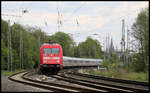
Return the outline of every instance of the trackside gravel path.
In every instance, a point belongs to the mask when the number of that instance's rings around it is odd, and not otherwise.
[[[12,81],[8,79],[8,76],[1,76],[1,91],[4,92],[53,92],[51,91],[50,91],[38,88],[23,84]]]

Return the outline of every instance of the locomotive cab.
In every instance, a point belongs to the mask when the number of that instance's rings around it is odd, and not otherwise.
[[[62,64],[63,58],[63,53],[62,48],[60,44],[52,43],[45,43],[41,46],[40,51],[40,70],[42,71],[47,70],[51,70],[52,71],[53,70],[58,71],[63,69],[63,62]]]

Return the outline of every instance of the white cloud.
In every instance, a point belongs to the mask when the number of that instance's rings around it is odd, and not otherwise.
[[[126,20],[126,22],[130,22],[134,19],[135,19],[138,13],[140,12],[141,8],[146,8],[144,7],[148,6],[148,2],[126,2],[116,3],[119,5],[110,5],[116,2],[109,2],[109,4],[106,2],[86,2],[84,11],[89,9],[89,11],[86,11],[85,15],[84,12],[81,14],[79,12],[78,16],[73,15],[70,11],[75,9],[80,6],[79,3],[85,4],[82,2],[74,3],[73,5],[67,2],[50,2],[49,5],[56,8],[57,4],[59,8],[63,15],[62,16],[63,24],[61,28],[60,29],[65,32],[68,33],[72,33],[80,37],[76,37],[74,38],[76,42],[80,42],[86,39],[86,36],[88,36],[95,33],[99,33],[104,37],[105,37],[104,33],[105,34],[109,32],[112,37],[113,37],[114,43],[115,45],[119,45],[121,36],[121,19],[125,18]],[[48,27],[44,30],[48,30],[46,32],[50,31],[54,33],[57,29],[57,21],[58,15],[56,10],[55,12],[35,13],[30,14],[32,13],[25,14],[22,18],[6,17],[2,16],[2,18],[6,19],[10,19],[14,21],[18,21],[22,24],[27,24],[33,26],[38,26],[42,28],[46,26],[45,25],[44,21],[46,21],[48,25]],[[12,13],[3,11],[3,9],[2,8],[2,13],[4,12],[7,14],[21,15],[21,14],[16,12]],[[76,18],[77,18],[79,25],[78,27],[77,25]],[[80,31],[80,35],[75,33],[79,33]],[[102,4],[106,4],[107,5],[102,5]],[[82,9],[79,11],[83,11]],[[69,10],[69,12],[67,12],[68,10]],[[76,7],[74,6],[77,5]],[[108,28],[110,29],[105,29]]]
[[[124,19],[131,20],[129,19],[133,18],[131,19],[136,18],[137,14],[139,13],[141,9],[146,7],[148,6],[148,2],[123,2],[121,3],[116,6],[107,6],[107,3],[106,6],[100,7],[96,7],[96,10],[93,12],[96,14],[102,13],[100,14],[106,17],[107,17],[107,21],[105,21],[105,24],[107,24],[113,21],[115,21],[119,20],[119,21],[124,18]]]

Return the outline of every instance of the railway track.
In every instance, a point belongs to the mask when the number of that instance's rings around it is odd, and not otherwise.
[[[149,83],[147,82],[142,82],[130,80],[120,79],[107,77],[105,76],[101,76],[95,75],[85,74],[77,72],[72,72],[70,73],[69,71],[69,74],[73,74],[72,73],[75,75],[86,77],[97,79],[101,79],[104,80],[117,82],[129,84],[133,84],[143,86],[149,86]]]
[[[95,84],[95,83],[83,80],[70,77],[66,76],[68,77],[65,76],[59,75],[58,76],[54,76],[54,78],[58,78],[56,79],[62,80],[73,83],[86,86],[87,87],[98,89],[106,91],[118,91],[123,92],[121,91],[126,92],[132,92],[132,91],[118,88],[114,87],[111,87],[107,85],[107,86],[103,84]]]
[[[8,78],[10,79],[10,80],[21,83],[25,84],[36,87],[48,90],[53,91],[64,91],[66,90],[62,89],[50,86],[46,86],[46,85],[33,82],[23,79],[22,76],[27,73],[29,72],[24,71],[26,72],[22,72],[14,74]],[[68,91],[69,91],[69,90],[68,89]]]
[[[48,82],[39,81],[31,79],[28,77],[28,74],[32,72],[31,71],[29,72],[28,72],[24,71],[26,72],[21,72],[14,74],[9,77],[10,80],[21,83],[36,87],[52,91],[60,92],[64,91],[65,92],[80,92],[84,91],[87,92],[85,91],[96,92],[104,92],[103,90],[99,90],[88,88],[74,87],[67,85],[59,84]]]
[[[100,77],[97,76],[84,74],[75,72],[71,72],[65,71],[66,72],[59,73],[59,75],[54,78],[56,78],[64,80],[69,82],[76,83],[90,87],[92,87],[98,89],[102,89],[110,91],[125,91],[132,92],[130,91],[137,92],[147,92],[149,91],[148,84],[143,82],[141,82],[131,81],[118,79],[108,78],[105,77],[105,80],[103,76],[103,79],[102,76]]]
[[[40,81],[30,78],[29,75],[33,75],[34,72],[31,71],[27,72],[28,71],[21,72],[14,74],[9,77],[8,78],[13,81],[25,84],[36,87],[43,89],[50,90],[50,91],[63,92],[61,91],[68,92],[103,92],[111,91],[128,92],[148,92],[149,90],[148,86],[150,86],[146,83],[140,82],[133,82],[132,80],[132,84],[130,81],[128,82],[123,81],[110,78],[107,79],[107,77],[97,76],[85,74],[79,73],[75,71],[77,70],[68,69],[70,70],[64,70],[57,74],[52,76],[53,78],[57,79],[58,83],[60,81],[69,82],[71,84],[75,84],[79,86],[71,86],[64,83],[58,84],[54,82],[50,82]],[[79,87],[82,86],[84,87]]]

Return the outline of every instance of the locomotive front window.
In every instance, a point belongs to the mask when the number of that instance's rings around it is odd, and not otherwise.
[[[44,48],[44,54],[59,54],[60,50],[59,52],[59,48]]]

